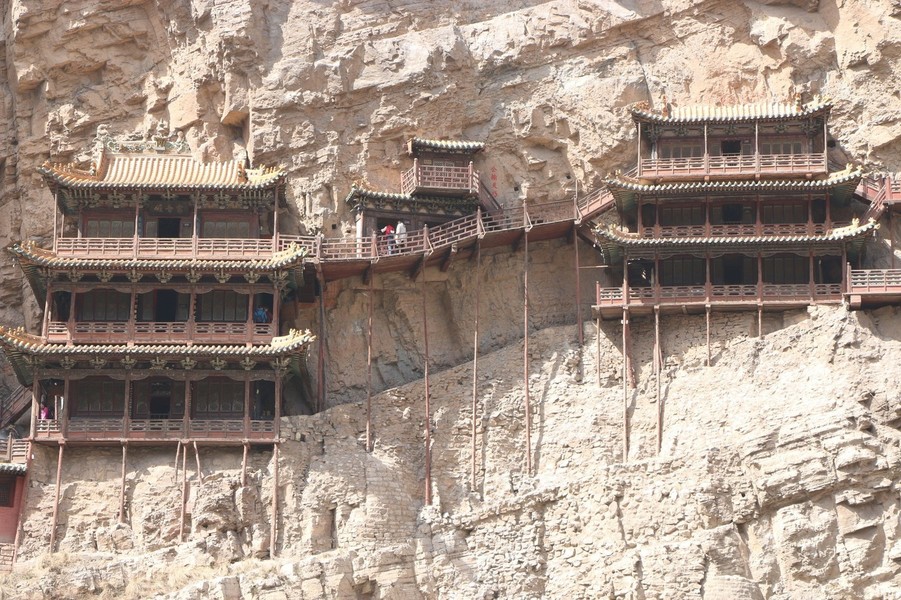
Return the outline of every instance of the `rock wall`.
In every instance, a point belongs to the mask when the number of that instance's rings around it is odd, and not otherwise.
[[[633,331],[637,384],[623,395],[619,324],[586,325],[586,345],[580,353],[573,326],[546,328],[530,337],[533,475],[528,477],[520,343],[481,357],[476,426],[475,481],[472,477],[471,364],[435,373],[431,380],[433,506],[424,506],[424,389],[421,381],[398,387],[373,398],[374,450],[365,450],[365,410],[361,403],[345,404],[316,415],[284,418],[279,467],[277,560],[267,560],[273,468],[270,451],[251,453],[249,486],[239,486],[241,451],[200,451],[201,482],[189,453],[186,542],[176,543],[180,488],[172,456],[156,451],[130,450],[125,524],[116,524],[121,454],[74,451],[64,461],[59,555],[46,556],[56,456],[39,449],[31,475],[21,565],[2,587],[13,598],[85,597],[102,592],[126,597],[205,598],[534,598],[861,599],[898,597],[901,568],[898,478],[901,473],[899,372],[894,366],[901,357],[901,311],[891,308],[852,314],[841,308],[816,308],[766,318],[764,338],[753,337],[757,315],[713,315],[711,365],[707,367],[704,317],[680,316],[662,318],[662,451],[656,452],[656,380],[652,371],[653,324],[637,319]],[[628,406],[630,451],[628,463],[622,461],[624,398]],[[129,572],[137,560],[143,566],[124,581],[118,573]]]
[[[713,319],[712,366],[708,367],[703,317],[663,317],[662,407],[652,366],[653,323],[632,322],[637,384],[623,395],[619,325],[585,326],[585,348],[575,346],[574,308],[573,246],[557,241],[530,246],[532,447],[535,475],[527,476],[522,371],[522,252],[484,252],[482,269],[460,260],[446,273],[428,269],[417,282],[395,274],[375,279],[374,388],[374,451],[364,450],[365,342],[368,290],[360,281],[333,282],[325,292],[328,411],[286,418],[283,425],[275,560],[269,560],[273,464],[270,452],[252,452],[248,487],[240,486],[241,450],[200,450],[200,472],[189,460],[185,542],[177,543],[181,490],[172,452],[129,449],[125,522],[118,523],[121,451],[65,450],[58,554],[47,555],[57,455],[37,448],[31,474],[18,569],[0,582],[4,595],[15,598],[548,598],[856,599],[899,598],[899,345],[901,317],[895,309],[849,314],[838,308],[765,316],[763,339],[756,337],[756,315],[719,314]],[[114,132],[148,135],[163,121],[186,136],[196,156],[212,159],[248,155],[255,164],[283,164],[289,171],[285,232],[346,235],[353,226],[343,198],[353,182],[397,190],[403,142],[412,135],[477,139],[489,144],[481,169],[498,174],[498,194],[504,205],[559,200],[597,185],[605,171],[632,164],[635,149],[629,104],[663,96],[679,104],[781,100],[793,91],[832,97],[836,161],[854,160],[876,170],[901,170],[901,100],[897,88],[901,10],[893,0],[633,0],[483,1],[351,0],[331,2],[11,0],[2,6],[3,56],[0,66],[0,242],[49,238],[52,200],[35,169],[44,159],[84,161],[97,125],[108,123]],[[36,329],[40,308],[9,257],[0,257],[0,322]],[[422,294],[430,328],[434,506],[424,507]],[[482,294],[475,475],[472,480],[471,338],[476,287]],[[867,265],[892,266],[890,244],[901,232],[888,218],[865,254]],[[299,306],[297,324],[318,331],[318,310]],[[628,462],[622,459],[624,399],[630,425]],[[582,293],[590,301],[596,271],[582,273]],[[656,450],[657,414],[664,415],[661,451]],[[582,245],[585,266],[600,260]]]

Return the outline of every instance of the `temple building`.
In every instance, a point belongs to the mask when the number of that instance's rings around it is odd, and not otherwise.
[[[610,267],[598,285],[596,312],[606,318],[657,311],[699,312],[742,309],[762,311],[795,308],[817,303],[841,303],[846,292],[849,260],[855,263],[864,235],[874,231],[884,206],[876,201],[868,206],[852,201],[864,173],[857,167],[832,168],[829,161],[828,102],[819,100],[808,103],[775,103],[722,107],[674,107],[667,105],[658,112],[641,105],[631,109],[638,136],[637,165],[630,171],[609,176],[605,182],[615,201],[616,211],[594,229],[596,237]]]
[[[280,327],[281,296],[302,273],[305,248],[277,234],[279,209],[283,204],[284,172],[277,168],[248,168],[239,161],[205,163],[163,148],[128,150],[108,137],[99,137],[88,169],[47,162],[39,169],[57,201],[52,242],[45,247],[30,241],[9,246],[44,310],[42,330],[34,333],[0,327],[0,345],[22,385],[31,388],[31,437],[35,443],[53,445],[225,445],[276,444],[285,381],[302,376],[300,362],[311,335]]]
[[[476,157],[485,149],[481,142],[428,140],[413,137],[407,144],[407,153],[413,160],[412,166],[401,174],[400,193],[376,191],[354,186],[345,199],[356,217],[356,234],[359,239],[381,234],[389,225],[392,230],[402,221],[407,232],[420,231],[475,213],[480,208],[487,214],[500,213],[500,206],[479,171],[474,168]],[[382,245],[387,247],[389,240],[385,239]]]

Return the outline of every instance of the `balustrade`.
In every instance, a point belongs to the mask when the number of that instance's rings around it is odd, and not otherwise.
[[[762,289],[755,284],[736,284],[664,286],[629,287],[629,304],[679,304],[689,302],[744,302],[760,300],[786,299],[802,301],[810,299],[812,290],[816,298],[827,299],[834,299],[841,296],[841,283],[819,284],[800,283],[802,284],[763,284]],[[623,306],[623,287],[603,287],[597,283],[596,292],[596,305],[601,306]],[[898,274],[899,291],[901,291],[901,270]]]
[[[665,159],[641,159],[639,175],[650,177],[658,176],[685,177],[692,177],[700,175],[785,174],[802,174],[827,171],[826,156],[822,153],[812,153],[810,154],[773,154],[729,155],[693,157]]]
[[[48,326],[48,341],[56,343],[70,342],[87,343],[93,342],[110,343],[130,341],[178,343],[187,342],[224,342],[245,341],[251,331],[251,343],[269,343],[276,334],[275,323],[220,322],[192,322],[188,321],[172,322],[117,321],[111,322],[74,322],[74,332],[70,331],[68,322],[51,321]]]

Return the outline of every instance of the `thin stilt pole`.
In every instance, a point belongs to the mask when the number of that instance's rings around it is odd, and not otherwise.
[[[275,443],[273,451],[273,478],[272,501],[272,517],[270,535],[270,558],[276,557],[277,552],[276,548],[277,536],[278,506],[279,470],[279,444]]]
[[[601,330],[601,321],[600,317],[597,317],[596,322],[596,367],[597,385],[600,386],[601,384],[601,362],[600,358],[601,348],[600,338]]]
[[[64,450],[65,445],[61,443],[59,445],[54,502],[52,517],[52,525],[49,546],[49,552],[53,553],[55,549],[58,521],[58,513],[61,488],[62,467]]]
[[[201,483],[203,481],[203,477],[200,463],[198,446],[196,440],[193,443],[193,448],[194,448],[198,479]]]
[[[710,305],[707,305],[705,310],[706,330],[707,359],[706,366],[711,367],[711,345],[710,347],[711,332],[710,325],[711,309]]]
[[[16,564],[17,560],[19,547],[23,533],[22,528],[24,507],[27,506],[28,496],[28,491],[30,487],[30,483],[32,468],[32,442],[28,442],[27,446],[26,465],[26,471],[23,484],[24,486],[21,497],[21,502],[17,518],[17,526],[14,541],[13,559],[11,564]]]
[[[181,449],[181,441],[178,441],[176,446],[175,469],[175,481],[178,481],[179,464],[179,460]]]
[[[530,477],[532,474],[531,419],[531,413],[529,383],[529,347],[528,343],[529,337],[529,306],[528,283],[528,229],[524,233],[524,274],[523,278],[524,286],[524,335],[523,356],[524,384],[526,447],[526,472]]]
[[[246,488],[247,482],[247,465],[249,444],[246,440],[243,444],[242,469],[241,474],[241,486]]]
[[[366,451],[371,453],[372,447],[372,434],[371,411],[372,389],[372,351],[373,329],[373,317],[374,287],[373,285],[374,275],[370,275],[369,280],[368,330],[367,341],[367,390],[366,413]]]
[[[656,382],[657,426],[657,440],[657,452],[659,455],[662,445],[662,426],[663,412],[661,392],[662,351],[660,341],[660,318],[659,307],[655,307],[655,354],[654,359]]]
[[[431,424],[429,366],[429,343],[427,314],[426,309],[425,288],[424,285],[421,293],[423,317],[424,346],[425,354],[424,361],[425,427],[425,483],[424,504],[431,505],[432,501],[431,478]]]
[[[628,309],[624,307],[623,311],[622,328],[622,341],[623,355],[622,368],[623,390],[623,462],[628,462],[629,442],[629,433],[628,410],[629,399],[628,388],[628,357],[627,352],[629,320]]]
[[[890,239],[891,259],[891,268],[895,270],[896,266],[895,245],[893,227],[893,222],[892,209],[890,208],[888,212],[888,226]],[[890,183],[886,178],[883,185],[890,185]]]
[[[320,292],[319,303],[319,337],[317,365],[317,374],[319,387],[318,402],[318,407],[319,411],[325,410],[326,404],[325,373],[325,320],[324,297],[325,289],[324,280],[320,275],[319,280],[319,288]]]
[[[121,483],[120,490],[120,498],[118,519],[120,523],[125,523],[125,491],[127,467],[127,450],[128,446],[127,442],[123,442],[122,447]]]
[[[477,488],[476,479],[477,451],[477,422],[478,412],[477,391],[479,340],[480,296],[480,244],[476,244],[476,253],[475,292],[475,318],[474,327],[473,360],[472,399],[471,449],[471,488],[474,492]]]
[[[581,352],[584,345],[584,339],[581,303],[582,302],[581,293],[579,243],[579,239],[576,230],[578,226],[574,224],[573,236],[575,248],[575,276],[576,312],[576,321],[578,329],[578,338],[580,354],[580,368],[581,370],[582,359]]]
[[[183,447],[181,452],[182,463],[181,467],[182,471],[181,500],[179,531],[179,542],[184,541],[184,530],[186,511],[187,483],[186,466],[187,447]],[[179,442],[184,446],[185,446],[185,443]]]
[[[762,318],[763,310],[762,305],[758,305],[758,337],[763,338],[763,331]]]

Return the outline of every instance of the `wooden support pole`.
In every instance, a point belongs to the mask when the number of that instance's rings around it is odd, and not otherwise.
[[[186,460],[187,450],[184,443],[179,442],[183,446],[181,454],[182,459],[182,463],[181,467],[182,471],[181,500],[179,528],[179,542],[184,541],[184,535],[186,510],[187,490]]]
[[[430,398],[429,363],[428,323],[427,318],[425,294],[425,288],[424,285],[421,294],[423,318],[424,346],[425,355],[424,360],[425,428],[425,481],[424,504],[431,505],[432,501],[431,478],[431,421]]]
[[[273,477],[272,500],[272,517],[270,533],[270,558],[275,558],[277,554],[277,541],[278,503],[279,473],[279,444],[275,442],[273,450]]]
[[[180,440],[177,444],[176,448],[175,467],[175,481],[177,482],[178,478],[179,466],[179,460],[181,449],[181,443]]]
[[[601,382],[601,345],[600,341],[601,333],[601,319],[599,315],[596,319],[596,372],[597,384],[600,388]]]
[[[373,314],[374,294],[373,277],[369,277],[368,320],[367,349],[367,390],[366,413],[366,452],[372,452],[372,429],[371,412],[372,390],[372,352],[373,330]]]
[[[622,322],[622,349],[623,353],[622,364],[623,396],[623,448],[622,463],[628,462],[629,442],[629,431],[628,408],[629,401],[628,386],[628,353],[627,355],[629,319],[628,309],[624,307]]]
[[[763,305],[759,303],[758,308],[758,337],[763,339]]]
[[[580,266],[579,245],[579,241],[577,233],[577,225],[574,224],[573,229],[575,252],[575,283],[576,305],[576,321],[578,333],[579,351],[579,363],[581,371],[582,359],[582,351],[584,344],[584,339],[582,315],[582,308]]]
[[[202,483],[203,481],[203,477],[199,455],[199,451],[198,446],[195,439],[193,442],[193,447],[195,454],[198,481]]]
[[[524,230],[524,251],[523,274],[524,298],[523,302],[524,310],[524,337],[523,352],[524,386],[525,417],[526,449],[526,473],[530,476],[532,475],[531,412],[529,382],[530,373],[529,372],[529,305],[528,282],[528,230]]]
[[[711,307],[708,303],[705,308],[706,331],[706,335],[707,357],[706,366],[711,367],[711,344],[710,346],[711,332],[710,324],[711,318]]]
[[[895,245],[893,227],[893,212],[891,208],[889,208],[888,213],[888,226],[890,239],[891,259],[891,268],[895,270],[896,266]],[[889,181],[885,180],[883,185],[891,185]]]
[[[126,484],[127,462],[127,449],[128,445],[126,440],[122,444],[122,454],[121,477],[119,512],[118,519],[119,523],[125,523],[125,498]]]
[[[24,535],[22,528],[24,507],[27,506],[28,498],[28,491],[30,487],[33,457],[32,450],[32,442],[29,441],[27,445],[26,464],[26,471],[23,484],[23,488],[20,507],[17,517],[16,533],[14,540],[13,559],[12,563],[16,564],[22,536]]]
[[[248,456],[249,444],[246,440],[243,443],[242,470],[241,473],[241,486],[246,488],[247,484],[247,468]]]
[[[659,306],[654,306],[655,326],[655,351],[654,360],[656,384],[656,398],[657,410],[656,433],[656,447],[657,453],[659,456],[662,444],[663,411],[661,389],[661,374],[663,366],[662,361],[662,352],[660,340],[660,311]]]
[[[58,452],[58,459],[56,475],[56,481],[54,499],[49,547],[49,552],[53,553],[55,550],[58,522],[58,513],[61,488],[62,467],[65,444],[60,442]]]
[[[477,431],[478,409],[477,393],[478,383],[479,328],[480,308],[480,270],[481,260],[480,243],[476,243],[475,294],[475,311],[473,352],[472,403],[471,444],[471,490],[475,491],[477,487],[476,479],[477,469]]]
[[[325,314],[324,301],[325,285],[324,278],[320,274],[319,279],[319,289],[320,293],[319,302],[319,331],[317,369],[317,373],[319,389],[318,400],[318,410],[321,411],[325,409],[326,405],[325,373],[325,358],[324,354],[325,350]]]

